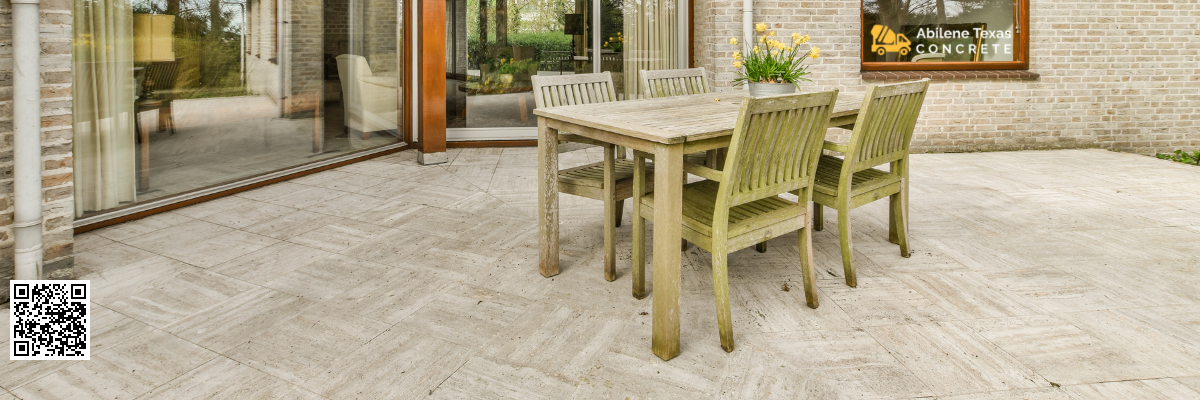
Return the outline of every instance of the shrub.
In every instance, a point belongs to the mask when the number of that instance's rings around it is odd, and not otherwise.
[[[1188,153],[1181,150],[1177,150],[1172,154],[1166,154],[1160,153],[1156,155],[1157,158],[1166,160],[1170,160],[1182,163],[1194,165],[1200,165],[1200,150],[1198,150],[1193,153]]]

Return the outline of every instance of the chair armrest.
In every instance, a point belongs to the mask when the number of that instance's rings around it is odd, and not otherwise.
[[[684,171],[690,174],[696,175],[701,177],[707,179],[719,182],[722,180],[722,172],[705,166],[684,161],[683,163]]]
[[[844,145],[834,142],[828,141],[824,141],[823,149],[845,154],[848,150],[848,146]]]
[[[391,88],[397,88],[399,83],[398,78],[385,76],[366,76],[359,79],[364,83]]]

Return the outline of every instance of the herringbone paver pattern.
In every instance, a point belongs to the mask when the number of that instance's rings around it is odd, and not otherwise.
[[[1200,399],[1200,168],[1134,155],[1095,150],[913,155],[911,198],[913,257],[900,258],[898,247],[886,242],[886,201],[853,212],[858,289],[843,284],[833,211],[826,212],[826,230],[814,236],[821,308],[805,308],[794,234],[773,240],[765,255],[745,249],[729,257],[737,351],[720,350],[713,307],[708,254],[692,248],[683,257],[682,355],[666,363],[650,352],[650,301],[631,298],[629,277],[630,223],[618,229],[619,280],[603,281],[601,203],[562,195],[562,274],[548,280],[536,273],[536,148],[452,150],[450,165],[418,167],[411,151],[367,161],[77,236],[76,272],[94,287],[93,360],[84,362],[0,362],[0,399],[83,398],[493,399],[702,398]],[[563,153],[564,167],[600,160],[596,148]]]

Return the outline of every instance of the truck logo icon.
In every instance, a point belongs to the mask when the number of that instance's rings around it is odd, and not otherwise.
[[[882,56],[889,52],[899,53],[901,55],[905,55],[909,54],[911,42],[904,34],[897,33],[889,27],[882,25],[874,25],[871,30],[873,38],[872,51],[878,55]]]

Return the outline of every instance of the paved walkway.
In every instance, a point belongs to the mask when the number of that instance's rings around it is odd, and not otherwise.
[[[906,260],[886,239],[885,201],[853,211],[854,236],[860,288],[848,288],[842,280],[834,211],[826,212],[825,230],[814,235],[821,308],[805,308],[793,234],[772,241],[766,255],[746,249],[729,257],[737,350],[728,354],[719,349],[707,254],[693,248],[684,254],[681,356],[664,363],[650,352],[651,302],[630,297],[628,222],[619,231],[619,280],[603,281],[599,203],[563,195],[563,273],[550,280],[536,274],[535,148],[453,150],[449,166],[420,167],[410,152],[364,162],[78,236],[76,272],[94,285],[93,359],[78,362],[0,362],[0,399],[81,398],[498,399],[687,398],[1200,399],[1200,168],[1140,156],[1096,150],[913,155],[911,200],[914,255]],[[599,160],[600,153],[585,149],[563,154],[564,165]]]

